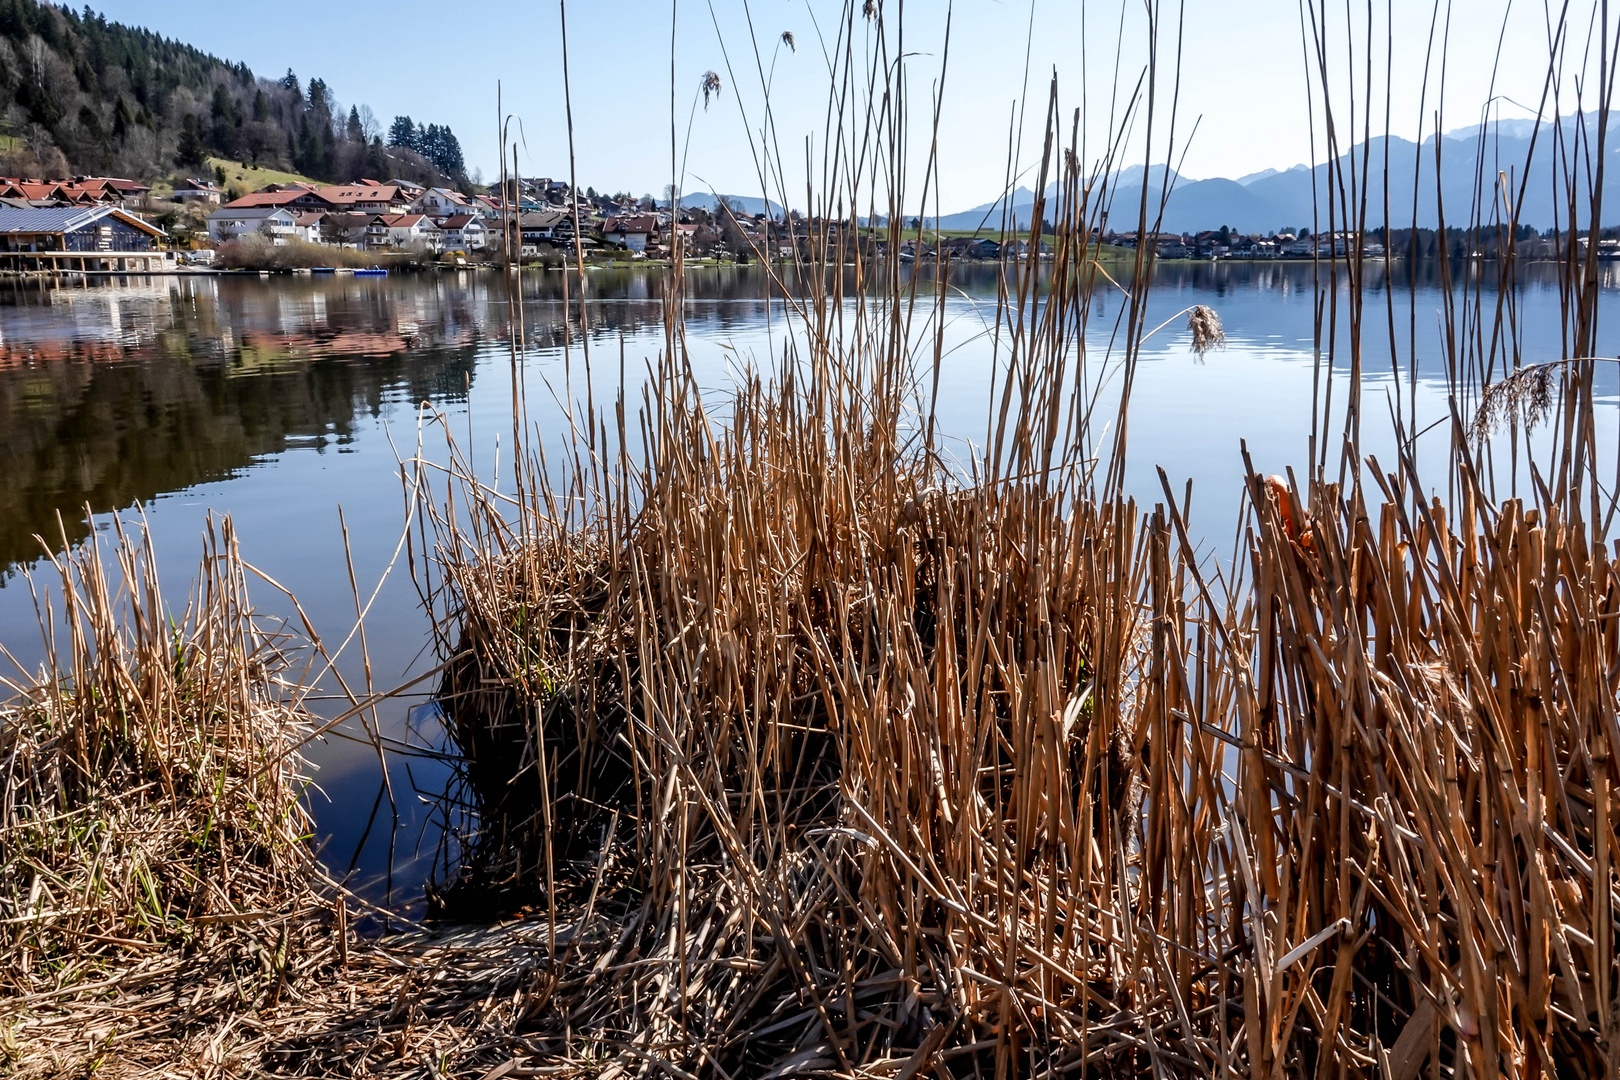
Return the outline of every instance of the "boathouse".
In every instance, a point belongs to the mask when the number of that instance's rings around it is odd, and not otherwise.
[[[160,269],[163,257],[159,244],[165,233],[132,214],[115,207],[92,207],[0,208],[0,268],[15,270],[93,270],[108,271]]]

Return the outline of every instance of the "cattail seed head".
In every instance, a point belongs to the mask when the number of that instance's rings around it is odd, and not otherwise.
[[[1477,444],[1517,414],[1523,419],[1527,430],[1531,430],[1549,414],[1553,401],[1554,377],[1563,360],[1524,366],[1489,386],[1484,393],[1469,425],[1469,438]]]
[[[1215,310],[1205,305],[1195,305],[1189,310],[1188,327],[1192,334],[1192,349],[1200,359],[1211,349],[1225,347],[1226,339],[1221,319]]]

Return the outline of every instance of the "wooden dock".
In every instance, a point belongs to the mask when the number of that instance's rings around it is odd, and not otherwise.
[[[176,264],[172,252],[158,251],[0,251],[0,271],[57,273],[68,272],[101,273],[149,273],[173,270]]]

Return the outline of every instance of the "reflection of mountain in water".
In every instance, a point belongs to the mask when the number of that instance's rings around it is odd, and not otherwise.
[[[87,532],[77,510],[86,503],[99,513],[234,474],[260,457],[298,444],[343,448],[361,415],[378,413],[386,401],[456,400],[467,392],[489,305],[481,289],[443,288],[443,279],[381,290],[361,284],[270,289],[262,283],[179,278],[168,283],[19,294],[0,314],[0,567],[38,555],[34,534],[56,535],[56,513],[62,511],[70,541]]]

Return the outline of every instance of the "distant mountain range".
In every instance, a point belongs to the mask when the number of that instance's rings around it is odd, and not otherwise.
[[[1386,218],[1384,168],[1388,153],[1388,222],[1397,229],[1415,223],[1428,229],[1438,226],[1442,204],[1448,226],[1467,226],[1471,208],[1502,199],[1498,174],[1506,174],[1509,199],[1518,199],[1531,146],[1532,121],[1518,120],[1495,124],[1482,136],[1477,127],[1450,132],[1440,138],[1440,187],[1435,184],[1435,141],[1432,136],[1421,145],[1397,137],[1372,139],[1340,158],[1347,177],[1353,167],[1359,184],[1363,161],[1367,166],[1367,225],[1381,228]],[[1287,170],[1268,169],[1235,179],[1190,180],[1171,171],[1162,227],[1166,231],[1191,232],[1228,226],[1244,234],[1327,228],[1328,166],[1312,168],[1302,164]],[[1519,223],[1537,228],[1568,227],[1568,206],[1554,207],[1558,193],[1552,162],[1556,130],[1543,124],[1530,167]],[[1163,165],[1146,170],[1140,165],[1121,170],[1111,181],[1110,227],[1118,231],[1135,230],[1144,186],[1149,192],[1149,226],[1155,218],[1166,175]],[[939,229],[999,231],[1003,219],[1002,199],[936,219]],[[1603,204],[1606,222],[1620,221],[1620,157],[1605,168]],[[1035,192],[1021,186],[1014,191],[1007,216],[1020,230],[1029,228]],[[1563,121],[1562,144],[1575,145],[1578,121]],[[1610,157],[1620,154],[1619,124],[1608,139]],[[1579,226],[1585,227],[1585,200],[1581,201]],[[1595,144],[1595,122],[1588,132]],[[1314,210],[1318,196],[1322,200],[1320,212]],[[1049,187],[1049,204],[1056,191]]]
[[[738,212],[753,215],[765,212],[768,206],[770,214],[774,217],[780,217],[781,209],[779,205],[756,196],[717,195],[711,192],[698,192],[683,195],[680,201],[683,208],[692,209],[703,209],[712,213],[718,210],[720,199],[724,198],[731,202]],[[668,207],[668,199],[658,200],[658,206]]]

